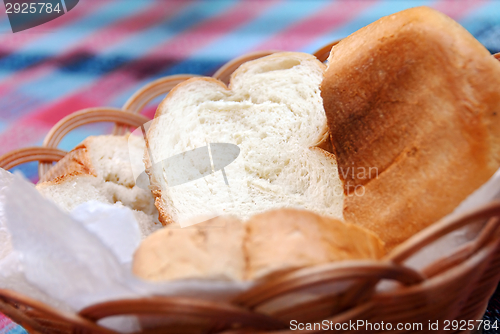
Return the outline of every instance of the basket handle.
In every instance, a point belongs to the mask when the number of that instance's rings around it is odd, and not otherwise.
[[[478,251],[489,243],[500,231],[500,224],[498,224],[500,218],[496,217],[490,219],[481,231],[475,240],[466,244],[459,248],[452,254],[442,258],[432,263],[423,269],[422,272],[425,277],[430,278],[442,273],[453,267],[462,263],[474,255]]]
[[[400,264],[426,246],[449,233],[480,220],[484,220],[494,217],[500,217],[500,201],[495,201],[483,206],[476,210],[465,213],[456,218],[449,218],[447,217],[428,227],[419,233],[409,238],[407,241],[393,249],[393,250],[385,259],[397,264]],[[495,219],[491,224],[491,225],[499,226],[499,220]],[[494,227],[488,227],[492,229]]]
[[[15,318],[19,321],[23,320],[25,318],[18,318],[18,312],[19,306],[29,308],[35,310],[44,316],[44,319],[50,319],[57,322],[68,323],[74,326],[74,328],[85,329],[92,333],[112,334],[116,332],[97,325],[97,324],[84,318],[79,315],[58,310],[39,301],[35,300],[16,292],[10,290],[0,289],[0,306],[4,306],[3,310],[11,316]],[[35,327],[35,328],[39,327],[37,322],[28,321],[27,324]],[[29,320],[33,320],[33,318],[29,316]],[[21,313],[25,313],[22,310]]]
[[[79,312],[80,316],[95,322],[101,319],[113,316],[122,315],[138,315],[142,314],[149,315],[155,314],[160,315],[168,315],[174,317],[189,317],[194,323],[197,320],[210,320],[220,324],[235,323],[245,326],[251,326],[263,329],[276,329],[283,328],[284,324],[280,321],[263,314],[251,312],[240,307],[224,303],[219,301],[217,302],[181,297],[161,297],[157,296],[155,297],[119,300],[101,303],[87,307]]]
[[[269,280],[243,293],[236,298],[234,302],[245,307],[253,308],[270,300],[285,294],[330,283],[348,280],[359,279],[373,280],[378,281],[381,279],[390,279],[395,280],[405,285],[411,285],[420,283],[424,280],[423,276],[415,270],[399,265],[387,262],[362,261],[358,261],[334,263],[308,268],[300,269]]]
[[[39,147],[29,147],[15,150],[0,156],[0,168],[8,170],[18,165],[29,162],[36,161],[50,162],[58,161],[64,157],[68,152],[55,148]]]

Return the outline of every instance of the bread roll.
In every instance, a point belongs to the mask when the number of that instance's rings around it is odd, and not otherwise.
[[[243,240],[245,233],[244,225],[237,219],[232,217],[217,217],[210,221],[185,228],[176,228],[166,227],[154,233],[141,243],[134,256],[132,269],[134,274],[146,280],[155,281],[195,278],[243,281],[245,270],[245,258],[243,252]]]
[[[373,233],[353,224],[346,224],[338,220],[318,215],[304,210],[282,209],[268,212],[253,216],[247,223],[247,235],[245,239],[245,248],[248,260],[247,277],[254,279],[259,278],[272,273],[321,264],[352,259],[378,259],[384,255],[384,246],[380,239]]]
[[[345,192],[351,195],[346,198],[344,213],[346,219],[376,232],[390,249],[415,233],[449,213],[472,192],[489,179],[500,166],[500,63],[465,29],[448,17],[426,6],[406,10],[383,18],[357,31],[332,48],[329,63],[321,89],[333,145],[338,160],[340,177],[345,181]]]
[[[301,53],[279,53],[243,64],[233,75],[228,89],[222,82],[209,78],[195,78],[178,85],[159,106],[153,122],[147,133],[148,153],[145,158],[161,221],[165,224],[173,222],[181,223],[197,215],[216,214],[233,214],[245,220],[253,214],[280,207],[294,207],[307,209],[325,215],[342,219],[343,197],[342,184],[338,176],[335,156],[316,146],[322,146],[328,137],[326,120],[319,89],[323,76],[324,65],[313,56]],[[209,175],[186,183],[169,186],[169,171],[161,162],[194,149],[205,147],[211,143],[226,143],[237,145],[240,150],[239,156],[225,168],[228,184],[223,181],[225,177],[220,170]],[[200,176],[208,171],[199,170]]]
[[[106,135],[102,136],[89,137],[71,151],[44,175],[41,181],[36,187],[40,193],[54,202],[65,211],[69,211],[81,204],[93,200],[111,204],[123,205],[132,209],[141,229],[143,238],[162,226],[156,222],[157,212],[152,194],[148,191],[135,186],[135,182],[131,167],[129,155],[129,149],[136,155],[142,154],[145,148],[141,138],[125,136]]]
[[[221,217],[187,228],[172,228],[168,226],[156,232],[144,240],[134,256],[133,273],[146,280],[157,281],[192,278],[222,279],[231,280],[254,280],[270,274],[320,264],[350,259],[378,259],[384,254],[383,243],[372,233],[360,227],[327,217],[323,217],[308,211],[289,209],[279,209],[253,216],[248,221],[241,223],[237,218]]]

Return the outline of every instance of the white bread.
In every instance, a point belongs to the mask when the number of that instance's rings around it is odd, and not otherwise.
[[[150,192],[135,186],[135,182],[131,168],[131,163],[129,157],[129,148],[137,154],[145,149],[143,141],[138,138],[131,137],[129,142],[129,135],[121,136],[102,136],[88,137],[54,166],[44,177],[36,187],[40,193],[54,202],[65,211],[69,211],[81,204],[93,200],[111,204],[123,205],[133,210],[134,215],[140,226],[143,238],[162,226],[156,221],[157,212],[154,206],[154,200]]]
[[[288,209],[279,209],[256,215],[244,223],[235,218],[227,217],[218,217],[204,223],[187,228],[165,228],[156,232],[143,241],[134,256],[133,267],[134,274],[146,280],[159,281],[192,278],[205,278],[233,280],[254,280],[275,273],[320,264],[350,259],[377,259],[383,255],[384,245],[375,234],[357,226],[302,210]]]
[[[335,156],[316,146],[323,146],[328,136],[326,120],[319,89],[323,77],[324,65],[311,55],[287,52],[276,54],[245,63],[233,75],[228,89],[222,82],[209,78],[194,78],[176,86],[159,106],[153,122],[147,133],[148,153],[145,160],[161,223],[182,222],[207,213],[235,215],[243,219],[272,208],[287,207],[303,208],[321,214],[342,219],[343,197],[342,184],[338,176]],[[221,171],[187,183],[169,187],[165,176],[167,172],[160,162],[175,155],[205,146],[209,143],[229,143],[237,145],[240,150],[239,157],[225,168],[229,186],[226,185]]]
[[[321,89],[333,145],[339,164],[340,176],[345,180],[345,191],[351,194],[354,186],[364,186],[364,196],[348,196],[345,201],[345,218],[377,233],[390,249],[415,233],[449,213],[464,199],[493,175],[500,165],[500,63],[465,29],[448,17],[426,6],[403,11],[383,18],[357,31],[332,48],[329,63]],[[378,173],[363,176],[362,171],[377,167]],[[348,168],[355,168],[355,178],[348,172]]]

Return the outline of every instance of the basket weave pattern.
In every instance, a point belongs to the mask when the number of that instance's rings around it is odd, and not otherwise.
[[[363,320],[373,323],[392,323],[391,333],[409,333],[413,330],[394,330],[398,324],[423,323],[422,332],[428,332],[428,324],[437,320],[441,333],[445,320],[481,320],[489,300],[500,279],[500,202],[493,203],[453,220],[443,220],[431,226],[400,245],[380,261],[348,261],[301,269],[262,281],[230,302],[215,302],[192,298],[170,297],[154,297],[106,302],[88,307],[77,314],[66,313],[15,292],[0,289],[0,310],[32,333],[115,333],[99,325],[98,320],[117,315],[137,315],[144,327],[142,333],[291,333],[290,320],[301,323],[326,321],[339,324]],[[114,135],[124,134],[130,127],[138,127],[150,120],[139,113],[155,97],[168,93],[176,85],[194,76],[177,75],[158,79],[135,93],[122,108],[90,108],[73,113],[56,124],[45,138],[43,146],[19,149],[0,157],[0,168],[9,169],[24,162],[39,161],[39,180],[47,179],[53,162],[60,160],[67,153],[57,148],[62,138],[72,130],[82,125],[97,122],[115,122]],[[476,238],[447,256],[418,271],[404,265],[406,260],[440,238],[469,224],[480,224],[480,229]],[[264,51],[246,55],[230,62],[217,71],[214,77],[228,84],[231,73],[242,63],[273,53]],[[319,60],[325,62],[333,43],[314,53]],[[385,291],[376,290],[376,285],[383,280],[393,281],[394,288]],[[467,325],[464,331],[458,329],[445,332],[469,332]],[[330,288],[343,283],[342,289]],[[348,328],[340,332],[356,332]],[[297,298],[306,295],[315,298]]]

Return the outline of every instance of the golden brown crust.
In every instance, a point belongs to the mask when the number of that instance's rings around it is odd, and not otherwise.
[[[170,214],[167,212],[162,203],[161,192],[161,190],[155,190],[157,191],[152,191],[153,197],[154,195],[155,205],[159,212],[158,219],[163,226],[165,226],[175,222]]]
[[[310,150],[320,152],[328,158],[335,161],[335,163],[337,163],[337,159],[335,155],[327,150],[323,149],[325,148],[314,146],[316,147],[311,147],[309,148]],[[342,182],[344,181],[342,180],[341,180]]]
[[[67,154],[43,176],[40,182],[50,182],[57,184],[64,182],[66,176],[71,177],[79,175],[85,175],[98,176],[93,166],[88,153],[88,144],[92,137],[89,137]]]
[[[279,209],[255,215],[246,223],[247,235],[245,239],[245,251],[248,259],[247,278],[258,278],[269,273],[275,273],[303,267],[351,259],[378,259],[384,255],[384,244],[374,233],[354,224],[347,224],[335,219],[318,215],[308,211],[292,209]]]
[[[48,186],[60,185],[72,179],[86,175],[90,176],[94,176],[90,174],[81,173],[81,171],[68,171],[68,172],[62,175],[56,177],[48,181],[43,182],[39,182],[36,186],[38,188],[42,188]]]
[[[328,68],[322,86],[322,94],[335,153],[338,160],[340,177],[345,179],[345,190],[350,196],[346,197],[344,214],[346,219],[369,228],[379,234],[390,248],[452,211],[465,197],[491,177],[500,163],[500,65],[479,42],[453,20],[429,8],[419,6],[384,18],[356,32],[333,47]],[[378,171],[363,178],[356,177],[358,172],[370,169]],[[364,196],[354,195],[354,186],[364,186]]]

